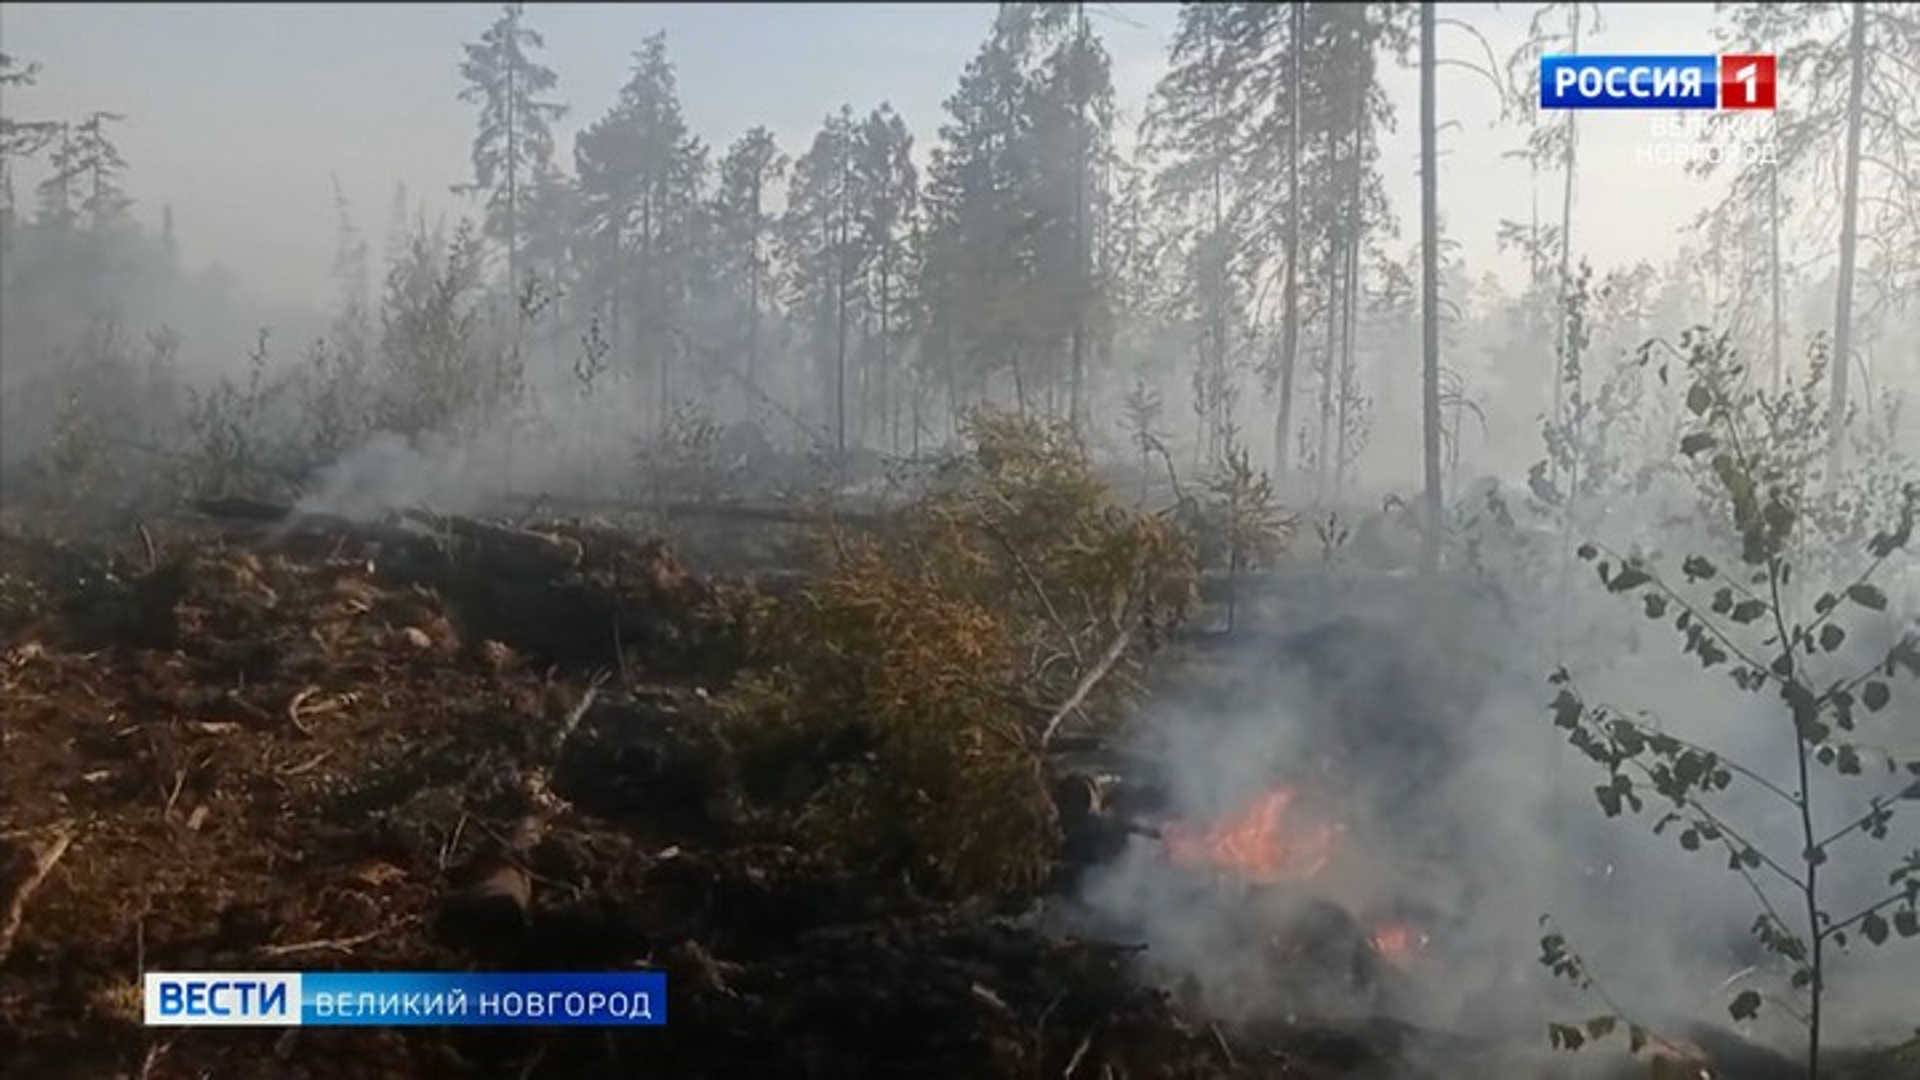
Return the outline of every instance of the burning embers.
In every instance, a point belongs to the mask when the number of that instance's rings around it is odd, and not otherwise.
[[[1190,866],[1208,866],[1233,873],[1246,880],[1259,883],[1297,882],[1309,879],[1320,873],[1331,860],[1343,830],[1338,824],[1300,825],[1289,820],[1289,811],[1297,797],[1294,789],[1280,787],[1257,798],[1241,813],[1206,828],[1176,822],[1162,829],[1162,841],[1171,860]]]
[[[1347,835],[1344,824],[1312,821],[1300,809],[1297,789],[1281,786],[1260,795],[1235,814],[1208,825],[1173,821],[1158,831],[1164,851],[1171,862],[1188,867],[1208,869],[1246,883],[1257,885],[1299,884],[1315,880],[1330,866]],[[1373,952],[1396,966],[1404,966],[1427,948],[1429,935],[1417,925],[1399,918],[1374,921],[1365,934]]]
[[[1431,940],[1429,935],[1414,924],[1402,920],[1388,919],[1375,924],[1370,932],[1369,942],[1380,956],[1397,965],[1405,965],[1424,951]]]

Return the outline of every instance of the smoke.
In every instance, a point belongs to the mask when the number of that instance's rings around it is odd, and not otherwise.
[[[482,504],[492,494],[482,464],[486,456],[481,449],[452,440],[432,436],[414,440],[380,432],[324,470],[315,479],[312,492],[297,502],[296,512],[327,515],[366,521],[396,510],[428,505],[445,513],[465,513]]]
[[[1645,816],[1603,817],[1593,791],[1606,774],[1568,745],[1551,723],[1546,674],[1566,663],[1587,700],[1642,710],[1672,733],[1718,750],[1784,790],[1794,786],[1796,751],[1776,696],[1744,692],[1682,651],[1670,623],[1644,619],[1637,599],[1610,595],[1579,565],[1562,591],[1557,576],[1513,565],[1490,568],[1502,580],[1497,603],[1479,589],[1405,583],[1363,588],[1364,575],[1327,571],[1291,593],[1278,619],[1287,634],[1245,632],[1239,645],[1159,696],[1140,722],[1131,750],[1164,770],[1171,818],[1211,822],[1283,784],[1320,797],[1347,826],[1341,856],[1303,887],[1357,912],[1421,911],[1433,937],[1394,998],[1347,1004],[1429,1025],[1543,1041],[1546,1022],[1572,1021],[1622,1008],[1628,1020],[1670,1030],[1696,1022],[1731,1026],[1726,1002],[1748,987],[1791,1002],[1780,964],[1755,943],[1751,930],[1764,902],[1711,842],[1692,852],[1648,828],[1663,808],[1650,793]],[[1119,859],[1089,876],[1078,899],[1100,930],[1145,941],[1148,972],[1194,992],[1215,1015],[1258,1020],[1314,1009],[1267,947],[1277,916],[1270,893],[1230,879],[1223,885],[1172,862],[1162,843],[1137,838]],[[1819,872],[1825,908],[1843,917],[1888,893],[1887,873],[1920,844],[1920,788],[1873,765],[1857,778],[1815,766],[1815,809],[1823,837],[1864,812],[1872,795],[1897,797],[1888,836],[1848,840]],[[1829,950],[1825,1023],[1829,1042],[1907,1038],[1920,1008],[1912,940],[1872,948],[1856,938],[1852,949]],[[1743,837],[1799,869],[1799,815],[1744,775],[1711,803]],[[1853,646],[1828,659],[1822,673],[1856,670],[1887,647],[1920,606],[1853,621]],[[1895,680],[1895,705],[1862,726],[1862,740],[1913,754],[1913,687]],[[1544,915],[1583,958],[1599,989],[1581,992],[1540,965]],[[1804,1035],[1783,1006],[1769,1004],[1743,1032],[1793,1053]],[[1769,903],[1795,928],[1805,914],[1798,897],[1764,869],[1755,874]],[[1910,575],[1913,559],[1894,558],[1890,576]],[[1633,531],[1619,514],[1606,531]]]

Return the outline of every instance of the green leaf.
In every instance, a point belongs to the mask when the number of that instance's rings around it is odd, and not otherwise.
[[[1829,623],[1822,627],[1819,638],[1820,647],[1825,651],[1830,652],[1837,650],[1845,639],[1845,631],[1839,626]]]
[[[1860,703],[1866,706],[1867,713],[1876,713],[1887,706],[1887,701],[1893,700],[1893,691],[1881,680],[1875,679],[1860,687]]]
[[[1599,785],[1594,788],[1595,796],[1606,816],[1610,818],[1619,816],[1622,811],[1622,796],[1620,791],[1610,785]]]
[[[1889,703],[1891,696],[1890,688],[1886,682],[1874,680],[1864,684],[1861,689],[1861,702],[1870,711],[1877,712],[1883,708]]]
[[[1555,725],[1560,728],[1570,730],[1576,727],[1584,711],[1584,704],[1570,690],[1562,688],[1551,705]]]
[[[1872,912],[1863,917],[1860,923],[1860,932],[1868,941],[1877,946],[1884,944],[1890,936],[1890,928],[1886,919],[1876,912]]]
[[[1623,593],[1644,585],[1652,580],[1651,576],[1637,566],[1629,564],[1621,567],[1619,571],[1608,583],[1609,591],[1616,593]]]
[[[1844,746],[1839,749],[1837,756],[1837,771],[1844,775],[1858,776],[1863,774],[1863,766],[1857,749],[1852,746]]]
[[[1887,605],[1887,599],[1883,591],[1871,583],[1861,582],[1848,587],[1846,596],[1860,606],[1876,611],[1884,611]]]
[[[1682,570],[1689,580],[1708,580],[1717,575],[1717,568],[1711,561],[1704,557],[1697,555],[1690,555],[1682,562]]]
[[[1656,592],[1647,592],[1643,597],[1646,617],[1650,619],[1658,619],[1663,618],[1668,608],[1668,603],[1665,596]]]
[[[1750,623],[1756,620],[1766,613],[1768,607],[1764,602],[1757,599],[1748,599],[1735,604],[1731,610],[1729,616],[1734,622],[1742,624]]]
[[[1901,937],[1906,938],[1920,936],[1920,914],[1912,909],[1906,909],[1895,912],[1892,921],[1893,928]]]
[[[1687,409],[1696,416],[1703,415],[1712,404],[1712,395],[1710,390],[1704,382],[1696,382],[1688,390],[1685,401]]]
[[[1733,999],[1728,1008],[1730,1016],[1736,1021],[1742,1021],[1752,1019],[1758,1015],[1762,1000],[1761,995],[1755,990],[1744,990]]]
[[[1701,845],[1701,839],[1697,830],[1690,828],[1681,833],[1679,840],[1682,847],[1688,851],[1697,851]]]
[[[1680,452],[1690,458],[1705,450],[1713,448],[1717,443],[1716,439],[1710,432],[1695,432],[1685,435],[1680,442]]]
[[[1597,547],[1590,542],[1584,542],[1577,548],[1576,553],[1579,558],[1584,561],[1589,561],[1596,557],[1598,553]]]

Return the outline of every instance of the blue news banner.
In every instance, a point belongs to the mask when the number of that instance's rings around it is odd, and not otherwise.
[[[143,981],[145,1025],[163,1026],[664,1026],[667,1018],[666,977],[660,971],[600,973],[268,972],[145,973]]]
[[[1590,109],[1646,110],[1651,109],[1710,110],[1722,107],[1720,58],[1714,55],[1577,55],[1551,54],[1540,57],[1540,108],[1549,110]]]

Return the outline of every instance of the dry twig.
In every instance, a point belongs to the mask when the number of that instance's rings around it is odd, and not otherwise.
[[[390,925],[360,934],[342,938],[322,939],[279,945],[260,946],[257,952],[263,957],[281,957],[308,952],[332,950],[347,950],[375,939],[395,928]]]
[[[1129,627],[1116,635],[1097,663],[1084,674],[1067,700],[1053,713],[1045,727],[1040,740],[1043,747],[1051,742],[1058,729],[1068,716],[1081,707],[1098,683],[1108,675],[1123,655],[1131,641],[1134,629]]]
[[[291,725],[302,734],[308,737],[314,737],[315,731],[301,720],[300,707],[313,695],[319,692],[320,687],[310,685],[297,692],[290,701],[286,709],[286,715]]]
[[[72,826],[64,823],[53,828],[51,837],[42,845],[33,849],[27,872],[0,906],[0,964],[5,962],[23,921],[27,903],[69,848],[74,838]]]
[[[1095,1028],[1089,1028],[1068,1063],[1062,1075],[1063,1080],[1071,1080],[1076,1071],[1091,1048],[1095,1032]]]
[[[135,1076],[137,1080],[147,1080],[152,1074],[160,1059],[170,1048],[173,1043],[175,1036],[151,1043],[143,1057],[141,1065]]]

